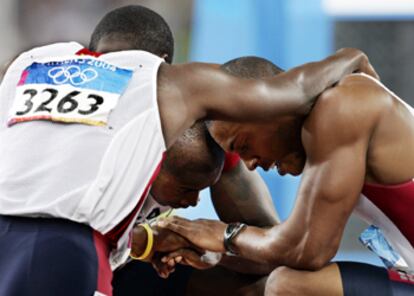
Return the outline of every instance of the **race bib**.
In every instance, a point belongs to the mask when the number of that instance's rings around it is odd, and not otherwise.
[[[16,90],[16,95],[10,112],[8,126],[22,122],[38,120],[46,120],[67,123],[78,123],[99,126],[106,126],[110,112],[116,107],[120,97],[125,90],[133,74],[132,70],[120,68],[100,60],[89,58],[76,58],[68,60],[42,63],[35,62],[25,69],[22,74]]]

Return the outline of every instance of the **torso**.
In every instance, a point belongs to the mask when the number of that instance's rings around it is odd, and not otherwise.
[[[0,89],[0,214],[6,215],[40,217],[56,217],[86,224],[103,234],[115,239],[121,250],[128,242],[127,234],[144,202],[151,182],[165,150],[156,96],[156,78],[161,59],[146,52],[134,51],[109,53],[99,57],[75,55],[83,46],[73,42],[55,44],[34,49],[19,56],[7,71]],[[39,111],[42,103],[52,111]],[[66,98],[66,104],[61,103],[69,92],[76,95]],[[52,100],[46,102],[55,92],[59,94]],[[98,102],[98,95],[105,100],[102,104]],[[100,110],[94,113],[92,109],[96,107]],[[77,69],[82,74],[76,75]]]
[[[377,82],[389,95],[391,101],[391,107],[383,111],[372,134],[368,147],[366,176],[360,199],[356,208],[356,212],[369,223],[381,228],[390,243],[408,263],[410,267],[414,267],[414,147],[414,109],[405,103],[383,85]]]
[[[390,96],[392,101],[391,107],[384,111],[378,122],[370,140],[367,157],[367,167],[366,182],[375,184],[390,185],[402,184],[414,178],[414,109],[399,98],[384,86],[380,84]]]

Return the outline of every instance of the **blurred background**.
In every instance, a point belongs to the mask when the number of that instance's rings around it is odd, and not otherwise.
[[[410,0],[221,0],[65,0],[2,0],[0,4],[0,36],[2,45],[0,49],[0,63],[5,64],[20,52],[31,47],[57,41],[77,41],[87,46],[91,32],[101,17],[110,10],[116,7],[128,4],[140,4],[155,10],[165,18],[172,28],[176,44],[174,62],[178,63],[192,60],[221,63],[236,57],[247,55],[255,55],[265,57],[285,69],[307,62],[321,59],[342,47],[356,47],[365,51],[385,84],[410,104],[414,105],[414,85],[412,75],[414,68],[414,1]],[[286,219],[292,209],[297,187],[301,178],[279,177],[276,172],[267,173],[261,172],[270,189],[277,209],[282,219]],[[342,259],[373,262],[380,265],[379,260],[358,244],[358,235],[367,226],[353,216],[349,223],[337,258]],[[205,217],[214,218],[215,214],[208,197],[209,193],[206,189],[198,207],[180,212],[189,218]]]

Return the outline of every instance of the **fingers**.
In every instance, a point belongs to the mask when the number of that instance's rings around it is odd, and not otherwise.
[[[158,257],[152,261],[152,265],[153,267],[157,272],[160,277],[164,278],[168,278],[168,277],[171,273],[175,271],[175,269],[176,263],[174,259],[163,262],[162,263],[161,258]]]
[[[178,250],[167,254],[161,258],[161,262],[166,263],[172,261],[170,260],[174,260],[177,263],[182,263],[184,264],[185,259],[182,257],[186,255],[186,249],[180,249]]]
[[[374,69],[371,64],[369,64],[368,71],[370,72],[367,74],[373,77],[378,80],[380,80],[380,78],[378,74]]]
[[[180,262],[182,264],[192,266],[193,268],[200,269],[204,269],[209,268],[213,266],[210,262],[206,262],[204,261],[202,256],[194,250],[190,249],[181,249],[166,255],[161,259],[164,262],[168,262],[174,259],[176,263]]]
[[[379,80],[380,78],[378,74],[373,67],[369,61],[369,59],[365,54],[364,56],[365,58],[361,64],[360,71],[374,78]]]
[[[166,228],[179,234],[187,238],[188,238],[188,236],[192,234],[191,230],[195,228],[190,226],[194,226],[193,222],[183,218],[179,217],[168,217],[170,218],[161,219],[157,222],[157,226],[161,227],[162,228]]]

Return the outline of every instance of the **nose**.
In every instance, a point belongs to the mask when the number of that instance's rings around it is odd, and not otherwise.
[[[258,158],[254,158],[245,162],[248,169],[251,170],[255,170],[257,168],[258,164]]]

